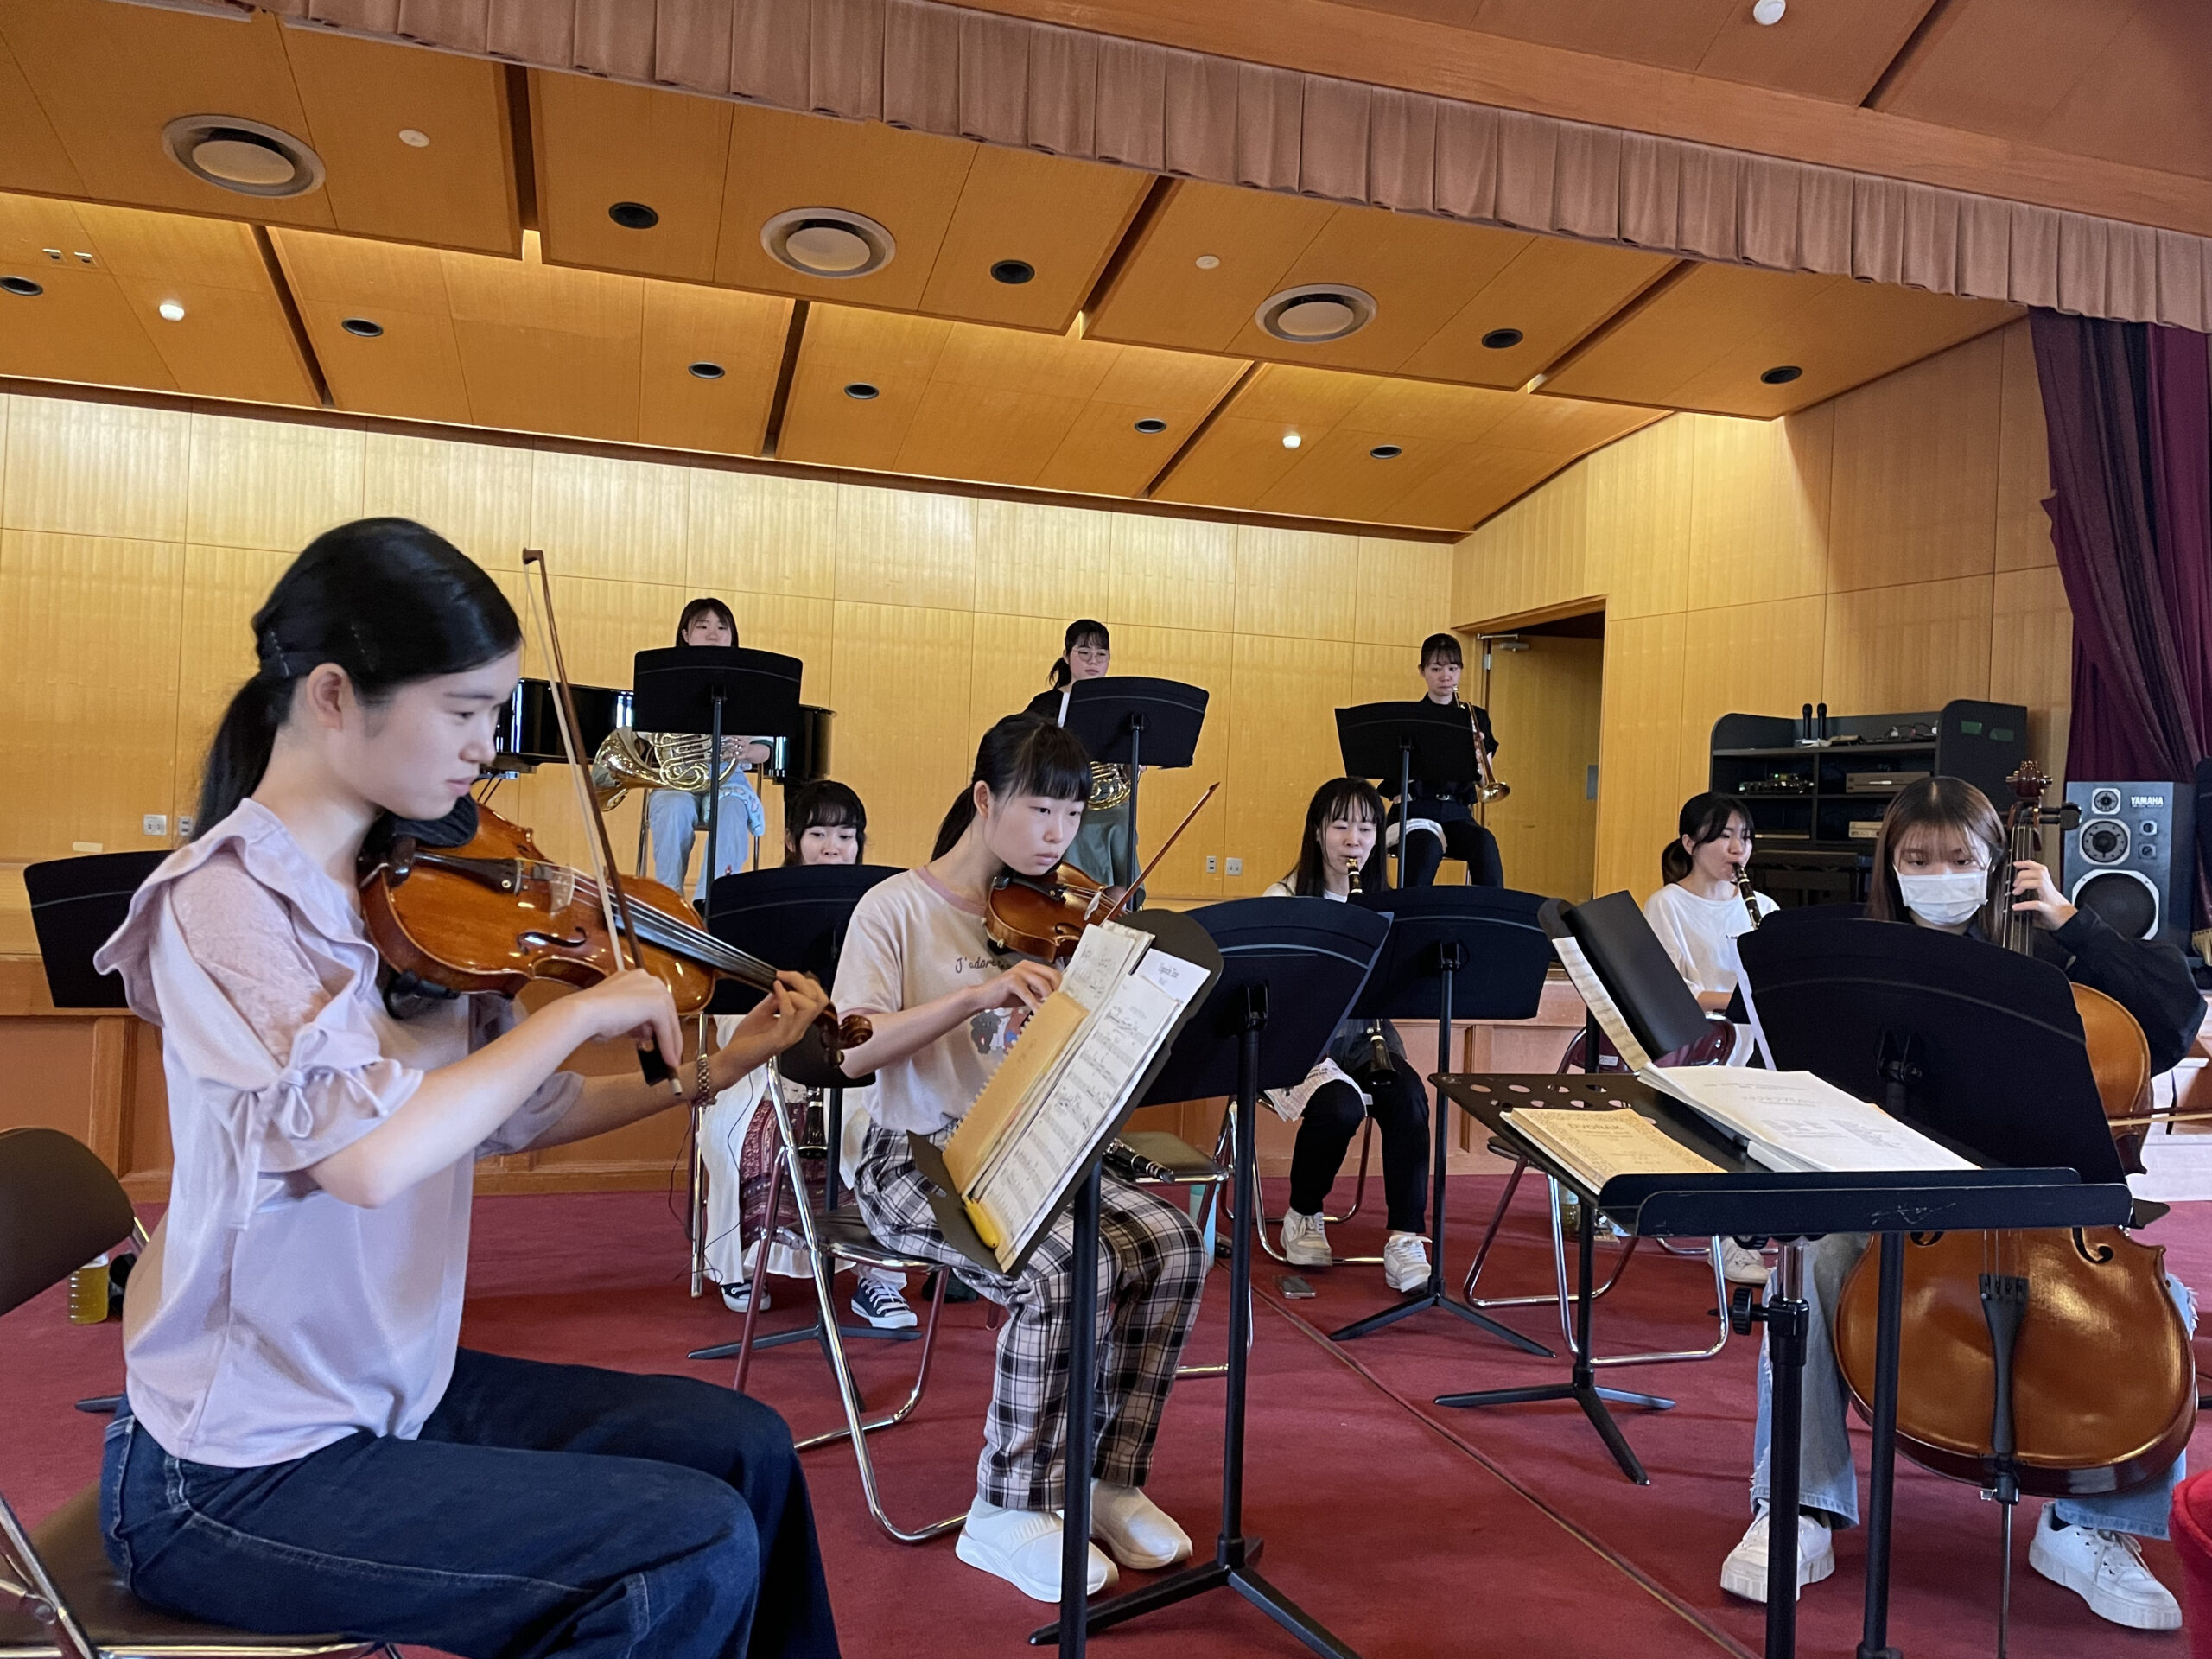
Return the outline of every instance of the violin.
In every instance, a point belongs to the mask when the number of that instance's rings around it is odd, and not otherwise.
[[[704,931],[688,900],[659,883],[634,876],[623,880],[628,919],[621,951],[606,924],[601,893],[594,876],[549,859],[524,830],[480,804],[476,836],[461,847],[433,849],[404,835],[365,869],[359,885],[367,931],[382,957],[394,969],[455,991],[516,995],[531,980],[555,981],[581,988],[595,984],[634,963],[667,984],[680,1014],[704,1009],[719,980],[726,977],[765,992],[775,984],[775,968]],[[839,1020],[832,1009],[816,1021],[820,1041],[832,1052],[865,1042],[872,1033],[862,1015]]]
[[[1210,785],[1126,890],[1115,898],[1109,887],[1072,865],[1063,862],[1045,877],[1029,877],[1004,870],[995,880],[986,899],[985,936],[995,949],[1030,957],[1062,969],[1071,961],[1086,928],[1119,918],[1147,878],[1218,789],[1218,781]]]
[[[2198,1389],[2189,1333],[2168,1293],[2162,1249],[2139,1243],[2118,1227],[1910,1235],[1906,1241],[1897,1420],[1898,1443],[1908,1457],[1942,1475],[1992,1488],[2007,1508],[2019,1493],[2060,1496],[2120,1491],[2163,1471],[2186,1445],[2195,1424]],[[2087,987],[2074,988],[2104,1111],[2122,1128],[2149,1081],[2148,1051],[2140,1028],[2121,1005]],[[1872,1245],[1847,1278],[1835,1313],[1834,1351],[1847,1386],[1863,1416],[1872,1414],[1879,1292],[1879,1243]],[[2012,870],[2037,852],[2039,827],[2059,820],[2040,804],[2050,780],[2031,762],[2008,779],[2018,798],[2008,816],[2009,858],[2000,874],[2002,943],[2022,951],[2033,950],[2033,916],[2012,911]]]

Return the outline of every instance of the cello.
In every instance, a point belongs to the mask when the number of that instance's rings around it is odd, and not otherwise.
[[[1908,1458],[1938,1474],[1990,1489],[2004,1508],[2005,1582],[2009,1595],[2012,1507],[2022,1493],[2056,1497],[2115,1492],[2158,1477],[2185,1447],[2195,1423],[2198,1389],[2189,1332],[2167,1289],[2163,1249],[2138,1243],[2120,1227],[1908,1235],[1906,1239],[1897,1385],[1897,1441]],[[2120,1003],[2088,986],[2072,987],[2101,1105],[2125,1153],[2150,1085],[2149,1052],[2140,1027]],[[1879,1241],[1872,1241],[1846,1281],[1835,1312],[1834,1351],[1858,1411],[1872,1420],[1879,1300]],[[2041,828],[2062,823],[2062,812],[2041,805],[2050,780],[2031,761],[2008,779],[2018,798],[2007,816],[2007,854],[1995,890],[2003,896],[1998,942],[2018,952],[2034,950],[2035,918],[2012,907],[2014,870],[2037,855]]]

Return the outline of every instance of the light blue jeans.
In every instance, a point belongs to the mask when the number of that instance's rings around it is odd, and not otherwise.
[[[655,790],[650,793],[647,807],[654,878],[664,886],[683,892],[695,836],[707,830],[708,800],[704,791],[696,795],[677,790]],[[766,832],[766,817],[761,801],[741,772],[734,772],[722,787],[717,875],[743,870],[750,855],[752,838]],[[703,902],[709,878],[702,855],[696,896]]]
[[[1833,1350],[1833,1320],[1845,1279],[1866,1249],[1867,1234],[1828,1235],[1806,1249],[1806,1295],[1812,1313],[1802,1391],[1800,1508],[1824,1512],[1842,1525],[1856,1525],[1859,1519],[1856,1472],[1847,1426],[1847,1395]],[[2121,1493],[2056,1501],[2056,1515],[2064,1523],[2164,1540],[2174,1489],[2185,1474],[2185,1452],[2163,1476]],[[1758,1376],[1751,1498],[1755,1507],[1768,1501],[1772,1377],[1769,1357],[1763,1341]],[[2197,1322],[2195,1297],[2179,1280],[2168,1275],[2168,1288],[2192,1333]],[[1770,1277],[1769,1296],[1777,1289],[1778,1273]]]

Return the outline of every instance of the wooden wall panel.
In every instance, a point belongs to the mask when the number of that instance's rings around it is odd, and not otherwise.
[[[2063,583],[2054,564],[1998,572],[1993,579],[1988,696],[1993,701],[2022,702],[2028,705],[2031,753],[2053,778],[2063,778],[2070,716],[2072,617]]]
[[[1246,525],[1236,528],[1236,633],[1351,641],[1357,632],[1358,607],[1351,588],[1358,575],[1358,539]]]
[[[975,504],[975,607],[977,611],[1052,620],[1045,658],[1058,653],[1065,626],[1078,617],[1096,617],[1112,628],[1115,619],[1103,614],[1109,607],[1112,544],[1106,513],[978,499]],[[1033,676],[1042,676],[1046,664],[1039,662]],[[1116,662],[1117,671],[1138,672]]]
[[[1839,700],[1823,673],[1827,607],[1833,602],[1817,595],[1688,612],[1685,618],[1680,754],[1677,774],[1691,792],[1706,788],[1712,723],[1721,715],[1734,710],[1782,712],[1827,696],[1836,711],[1894,706]]]
[[[1600,779],[1593,891],[1602,893],[1624,887],[1640,896],[1657,885],[1657,851],[1675,823],[1679,802],[1699,784],[1684,779],[1682,695],[1688,618],[1678,612],[1643,617],[1608,618],[1601,690]]]
[[[2056,564],[2050,519],[2041,504],[2050,493],[2048,436],[2031,334],[2026,327],[2017,327],[2002,332],[2002,373],[1995,568],[1999,572]]]
[[[799,479],[702,470],[692,473],[684,565],[688,584],[702,592],[736,591],[829,598],[835,595],[837,503],[847,492],[835,485]]]
[[[1645,429],[1593,454],[1586,463],[1586,584],[1605,594],[1606,621],[1681,610],[1688,601],[1688,543],[1693,531],[1693,466],[1696,448],[1678,442],[1669,425]]]
[[[1224,876],[1224,897],[1257,894],[1294,863],[1305,809],[1317,783],[1341,772],[1332,711],[1348,703],[1354,650],[1349,644],[1240,632],[1234,638],[1225,855],[1243,860],[1242,874]]]
[[[4,527],[148,540],[181,541],[186,531],[186,494],[177,483],[187,475],[190,416],[180,411],[50,399],[17,398],[13,403],[4,464],[9,480],[4,511]]]
[[[1993,584],[1983,575],[1830,594],[1822,689],[1833,709],[1910,710],[1939,709],[1950,697],[1988,695]]]
[[[442,440],[371,432],[364,437],[362,513],[410,517],[437,531],[480,564],[496,570],[520,570],[520,555],[531,535],[532,454],[526,450],[498,443]]]
[[[295,555],[264,547],[193,544],[184,547],[179,605],[179,654],[175,722],[173,810],[181,813],[194,811],[207,747],[230,699],[258,667],[250,620]]]
[[[967,611],[838,601],[836,607],[836,687],[843,708],[837,735],[839,774],[870,806],[872,860],[909,865],[926,859],[938,820],[971,774],[975,747],[966,734],[970,722],[970,672],[977,619]]]
[[[365,434],[343,429],[210,415],[194,418],[191,427],[186,537],[191,543],[296,552],[321,531],[362,516]]]
[[[976,589],[976,503],[970,499],[879,489],[853,489],[842,494],[838,508],[836,591],[840,598],[885,605],[946,607],[965,612],[973,606]]]
[[[531,543],[544,552],[552,574],[677,584],[683,582],[690,468],[592,456],[543,452],[536,456],[532,472]]]
[[[1141,855],[1149,859],[1209,786],[1218,782],[1223,786],[1165,858],[1148,883],[1147,893],[1202,900],[1218,899],[1226,893],[1221,859],[1227,852],[1234,703],[1234,639],[1226,633],[1144,626],[1122,626],[1115,633],[1116,666],[1132,673],[1179,680],[1207,689],[1209,700],[1205,723],[1190,768],[1147,772],[1140,797]],[[1302,780],[1308,791],[1327,772]],[[1209,855],[1217,859],[1213,870],[1205,868]]]
[[[1690,416],[1696,479],[1690,517],[1686,604],[1688,608],[1767,601],[1821,593],[1826,588],[1833,415],[1825,405],[1796,417],[1756,423],[1720,416]]]
[[[1168,518],[1115,514],[1108,529],[1111,547],[1108,621],[1233,632],[1236,615],[1236,527]]]

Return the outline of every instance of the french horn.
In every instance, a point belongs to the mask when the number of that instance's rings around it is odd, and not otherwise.
[[[633,789],[673,791],[697,795],[710,788],[709,736],[687,734],[649,734],[619,727],[607,734],[593,760],[590,781],[602,810],[613,809]],[[719,789],[738,766],[738,757],[734,753],[727,758],[710,785]]]

